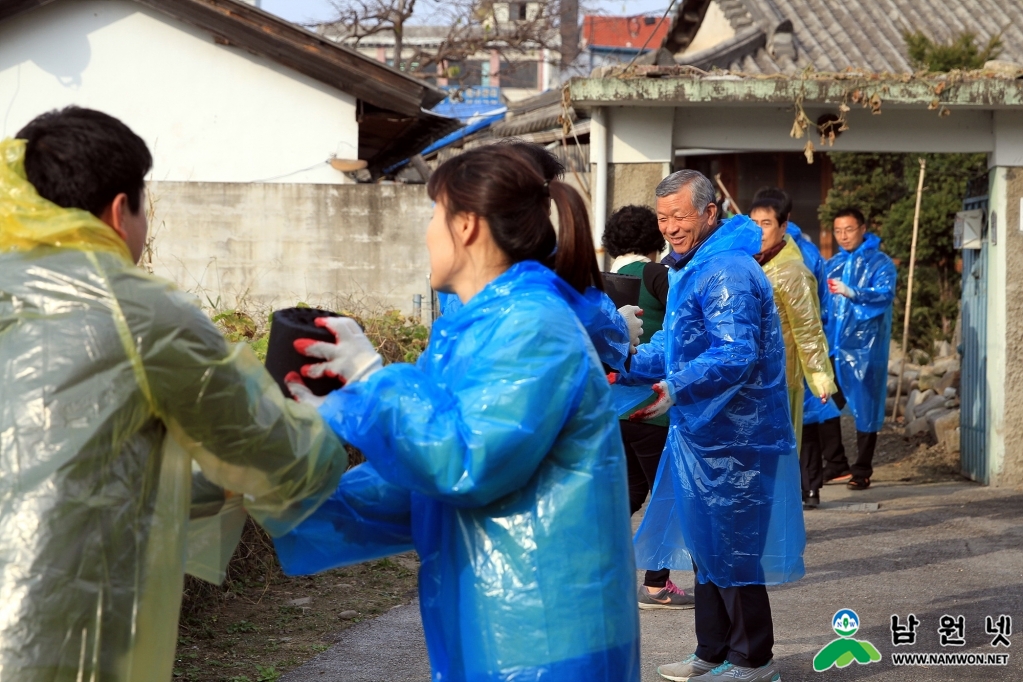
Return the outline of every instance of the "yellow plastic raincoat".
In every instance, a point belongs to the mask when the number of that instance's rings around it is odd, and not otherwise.
[[[837,390],[828,356],[828,347],[822,324],[815,276],[805,266],[801,252],[790,236],[786,234],[784,247],[775,257],[763,265],[764,272],[772,286],[783,333],[786,356],[786,376],[791,414],[799,453],[801,441],[804,394],[803,384],[804,378],[812,393],[819,398],[823,395],[833,395]]]
[[[183,577],[195,462],[211,484],[244,494],[227,502],[207,493],[192,515],[215,514],[241,505],[274,535],[287,533],[333,491],[347,463],[343,448],[313,409],[286,399],[247,347],[231,347],[191,299],[170,284],[134,268],[126,247],[113,230],[84,211],[63,209],[41,198],[25,178],[23,141],[0,141],[0,572],[0,679],[4,682],[171,680]],[[206,525],[214,534],[232,531],[215,521]],[[199,546],[203,533],[191,537]]]

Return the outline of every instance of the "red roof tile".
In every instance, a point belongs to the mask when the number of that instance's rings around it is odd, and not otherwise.
[[[599,47],[614,47],[640,49],[645,43],[648,50],[659,48],[667,35],[671,22],[667,17],[662,21],[660,16],[615,17],[586,15],[583,22],[582,40],[586,46]]]

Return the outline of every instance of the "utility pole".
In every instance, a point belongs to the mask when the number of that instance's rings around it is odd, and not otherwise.
[[[578,0],[560,0],[560,52],[561,56],[560,67],[562,73],[566,73],[578,55],[579,49],[579,5]]]

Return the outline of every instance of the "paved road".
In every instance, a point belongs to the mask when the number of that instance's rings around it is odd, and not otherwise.
[[[797,583],[771,588],[776,640],[775,655],[786,682],[841,680],[912,681],[1023,680],[1023,492],[988,488],[965,482],[926,485],[881,484],[858,494],[833,485],[824,489],[822,508],[805,514],[808,536],[806,577]],[[283,678],[287,682],[369,682],[429,680],[429,670],[416,603],[345,631],[339,644]],[[692,611],[642,611],[643,682],[659,681],[655,666],[679,659],[692,651],[695,645]],[[891,652],[994,652],[984,631],[985,616],[1012,615],[1015,634],[1011,636],[1010,661],[1006,668],[926,667],[894,667]],[[835,636],[830,627],[831,616],[842,607],[857,611],[863,624],[855,639],[871,641],[883,655],[882,662],[819,673],[812,671],[812,656]],[[943,649],[939,643],[939,619],[944,615],[965,616],[967,646]],[[911,612],[920,620],[916,646],[892,646],[889,619],[895,613],[904,618]],[[863,504],[879,503],[878,511],[855,511],[847,506]],[[692,585],[692,576],[683,573],[672,577],[680,586]]]

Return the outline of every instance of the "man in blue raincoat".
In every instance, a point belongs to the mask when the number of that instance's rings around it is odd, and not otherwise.
[[[879,249],[881,241],[876,235],[867,233],[864,216],[858,209],[848,208],[838,212],[834,220],[834,235],[841,249],[826,264],[829,292],[826,305],[825,329],[835,367],[835,376],[841,391],[835,398],[840,409],[848,402],[855,417],[857,433],[857,458],[851,468],[850,490],[864,490],[869,487],[877,435],[884,421],[889,348],[897,269],[891,259]],[[841,466],[845,461],[828,464]]]
[[[695,597],[696,652],[683,661],[657,669],[665,679],[735,680],[771,681],[780,675],[773,661],[773,625],[766,585],[794,581],[802,576],[805,535],[800,504],[800,473],[788,404],[783,337],[771,287],[753,255],[760,251],[762,231],[743,215],[718,224],[713,185],[701,174],[687,169],[668,176],[656,189],[659,226],[679,259],[672,266],[668,305],[663,330],[639,348],[624,382],[654,381],[659,399],[637,418],[668,413],[671,432],[647,512],[635,539],[637,562],[640,568],[697,569]]]

